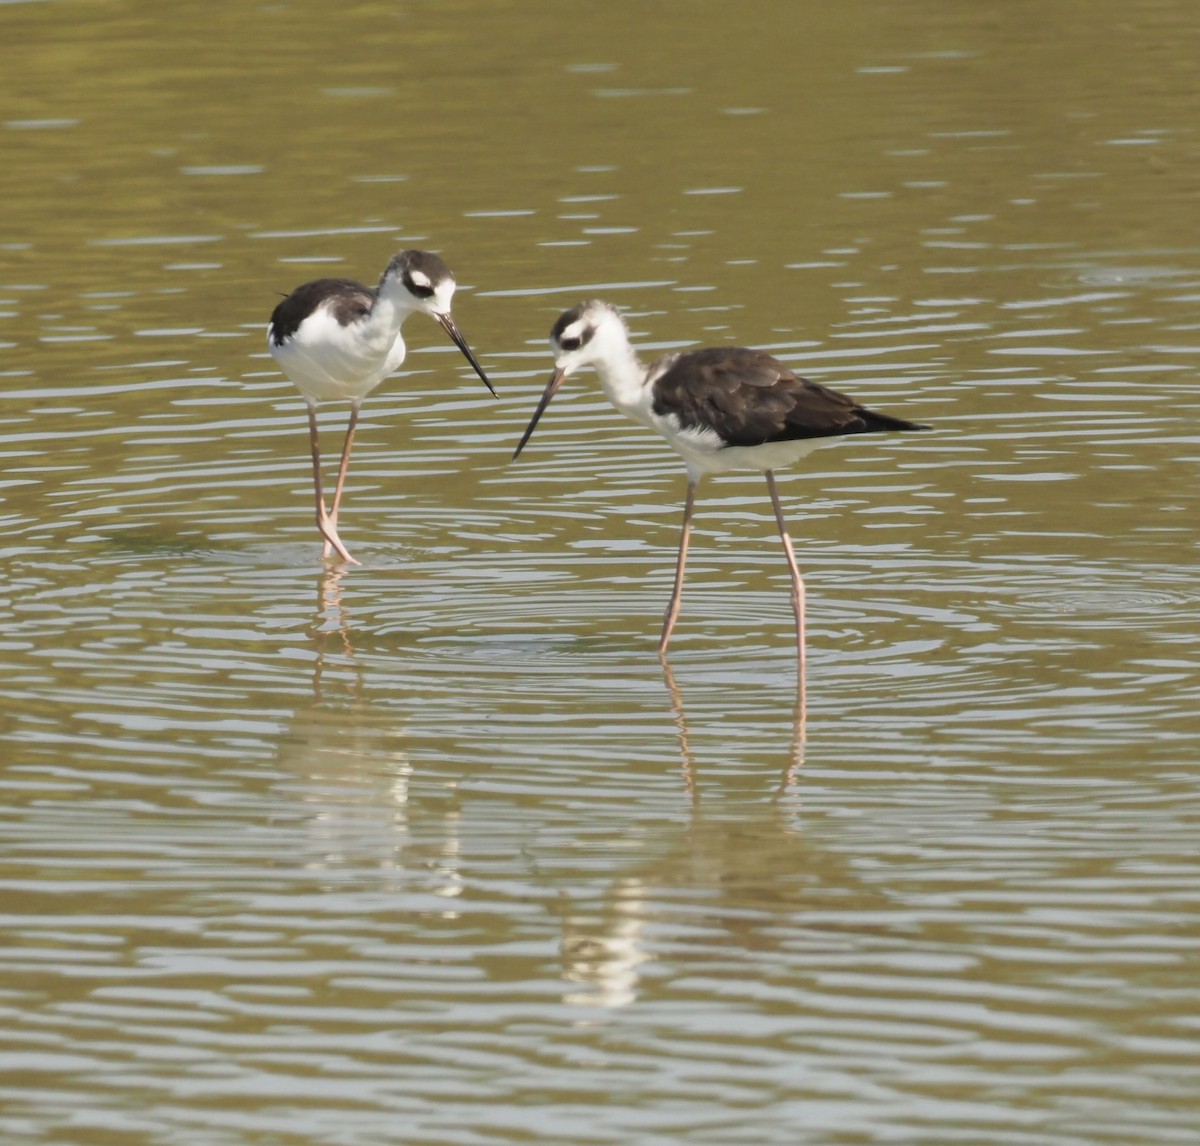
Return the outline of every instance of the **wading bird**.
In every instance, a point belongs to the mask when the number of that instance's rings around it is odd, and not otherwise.
[[[517,459],[561,384],[571,373],[588,366],[595,368],[607,397],[618,410],[658,432],[685,461],[688,481],[674,584],[657,651],[664,657],[678,616],[697,485],[702,475],[737,469],[757,469],[764,473],[791,576],[801,681],[805,654],[804,587],[780,503],[773,471],[837,437],[875,432],[923,430],[929,427],[866,409],[847,396],[800,377],[766,351],[737,347],[718,347],[670,353],[646,366],[632,347],[626,325],[616,309],[603,301],[590,301],[566,311],[555,321],[550,339],[556,366],[531,420],[512,457]]]
[[[407,349],[400,330],[409,314],[424,313],[436,320],[494,395],[494,389],[452,317],[450,304],[457,285],[451,270],[436,254],[418,250],[404,250],[393,256],[375,289],[348,279],[318,279],[299,286],[274,308],[267,331],[269,351],[288,378],[298,387],[307,402],[318,528],[324,538],[323,557],[335,551],[343,561],[357,564],[338,535],[337,521],[356,427],[363,399],[385,378],[401,368]],[[316,411],[321,401],[349,401],[350,413],[332,503],[327,509],[323,497]]]

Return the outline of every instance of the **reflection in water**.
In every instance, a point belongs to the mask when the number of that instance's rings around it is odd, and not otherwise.
[[[1196,572],[1197,283],[1194,225],[1194,5],[881,3],[781,6],[748,66],[727,66],[746,5],[611,3],[582,37],[569,4],[514,21],[511,4],[444,4],[288,6],[288,49],[261,68],[256,6],[157,5],[154,20],[76,21],[64,41],[63,4],[5,4],[6,78],[18,97],[0,127],[24,184],[54,193],[7,196],[0,308],[4,584],[0,589],[0,891],[5,929],[0,1141],[429,1144],[661,1141],[806,1145],[890,1140],[1012,1146],[1195,1141],[1198,987],[1195,745],[1200,737]],[[815,625],[810,744],[789,729],[781,565],[744,538],[772,530],[757,478],[714,480],[696,529],[703,621],[681,633],[673,711],[645,644],[677,537],[673,467],[593,395],[573,395],[526,467],[502,465],[543,376],[545,326],[566,304],[611,292],[658,351],[749,338],[792,366],[882,404],[912,401],[945,431],[930,439],[819,452],[804,475],[804,562]],[[370,259],[383,237],[471,252],[474,337],[495,351],[503,398],[444,386],[455,351],[424,338],[407,383],[383,394],[355,462],[372,568],[321,583],[314,615],[302,408],[265,351],[252,300],[324,263],[332,276]],[[442,93],[436,118],[410,114],[423,92]],[[712,656],[710,689],[689,668]]]
[[[350,619],[344,603],[341,583],[347,572],[344,568],[326,568],[317,581],[317,610],[308,630],[316,651],[313,685],[314,696],[320,699],[321,691],[321,680],[327,657],[327,647],[332,638],[338,644],[340,652],[349,661],[354,662],[354,649],[350,639]]]
[[[638,995],[641,965],[650,957],[643,938],[648,918],[645,886],[639,878],[630,876],[617,880],[607,895],[607,908],[599,913],[567,908],[563,915],[561,949],[564,979],[580,986],[563,994],[566,1003],[617,1008],[635,1002]]]
[[[681,828],[679,843],[655,859],[652,866],[623,873],[604,894],[604,907],[590,910],[568,903],[562,917],[562,954],[564,979],[580,987],[565,994],[565,1002],[613,1008],[629,1005],[639,997],[641,968],[651,957],[646,929],[656,917],[662,899],[677,900],[681,887],[687,892],[714,893],[720,901],[748,880],[756,884],[777,874],[805,870],[795,861],[797,801],[780,798],[794,795],[804,751],[803,689],[799,689],[779,783],[769,801],[756,801],[735,819],[704,817],[698,786],[699,767],[693,750],[682,690],[666,658],[661,658],[664,678],[678,735],[683,773],[691,809]],[[706,917],[724,915],[727,904],[708,901],[699,909]]]
[[[313,701],[294,710],[279,745],[278,763],[302,781],[301,801],[311,809],[309,869],[329,871],[368,861],[384,886],[400,886],[404,880],[409,832],[409,798],[413,771],[404,720],[394,709],[370,703],[364,671],[354,648],[352,616],[343,596],[344,568],[326,568],[317,582],[317,608],[307,628],[314,652],[311,685]],[[441,894],[456,894],[460,880],[454,864],[443,868],[439,880]],[[442,854],[457,855],[456,840]]]
[[[685,781],[694,801],[698,800],[696,762],[691,747],[689,731],[682,691],[667,659],[662,656],[661,663],[679,738]],[[790,750],[777,792],[782,793],[788,791],[793,787],[803,763],[806,734],[806,707],[803,662],[798,663],[797,682],[797,693],[793,709],[791,725],[792,734]]]

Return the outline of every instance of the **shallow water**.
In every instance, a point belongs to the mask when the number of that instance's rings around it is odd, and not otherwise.
[[[1200,244],[1193,244],[1196,15],[1185,3],[975,6],[638,4],[523,6],[483,3],[258,6],[50,1],[1,4],[5,218],[0,238],[0,517],[5,527],[0,605],[0,1139],[24,1143],[957,1143],[1052,1146],[1198,1142],[1197,554]],[[645,353],[704,342],[755,344],[869,404],[936,427],[831,446],[779,478],[808,587],[807,715],[798,727],[788,584],[763,480],[750,473],[705,482],[669,672],[653,656],[682,512],[683,467],[659,442],[609,409],[590,375],[568,382],[517,464],[507,461],[550,371],[545,335],[560,309],[593,295],[621,304]],[[410,360],[365,406],[341,526],[362,568],[323,570],[311,518],[304,405],[266,353],[263,328],[277,294],[322,273],[374,280],[395,248],[433,246],[458,272],[455,314],[501,393],[494,401],[432,323],[406,325]],[[322,410],[332,453],[345,412]]]

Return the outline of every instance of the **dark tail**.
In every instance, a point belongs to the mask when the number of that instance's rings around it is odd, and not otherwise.
[[[891,431],[921,431],[933,429],[930,425],[914,423],[894,416],[859,407],[856,412],[863,424],[859,432],[865,433]]]

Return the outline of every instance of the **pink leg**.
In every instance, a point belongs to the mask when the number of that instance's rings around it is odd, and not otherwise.
[[[361,406],[359,402],[353,402],[351,406],[350,417],[343,446],[332,505],[328,514],[328,519],[332,524],[334,532],[336,532],[339,509],[342,499],[352,446]],[[323,550],[323,557],[329,557],[333,547],[327,537]]]
[[[309,403],[308,407],[311,451],[312,455],[316,509],[316,519],[317,525],[325,541],[324,554],[335,549],[341,558],[351,564],[358,564],[338,537],[335,521],[326,509],[323,497],[318,430],[315,404]]]
[[[658,647],[659,658],[664,658],[680,610],[683,581],[691,529],[691,521],[693,513],[696,487],[697,482],[689,478],[686,495],[684,512],[673,591],[664,618],[664,624]]]
[[[805,592],[803,580],[797,565],[793,547],[787,528],[772,471],[766,470],[764,472],[785,554],[788,562],[792,585],[792,601],[796,622],[800,698],[804,693],[805,659]]]

